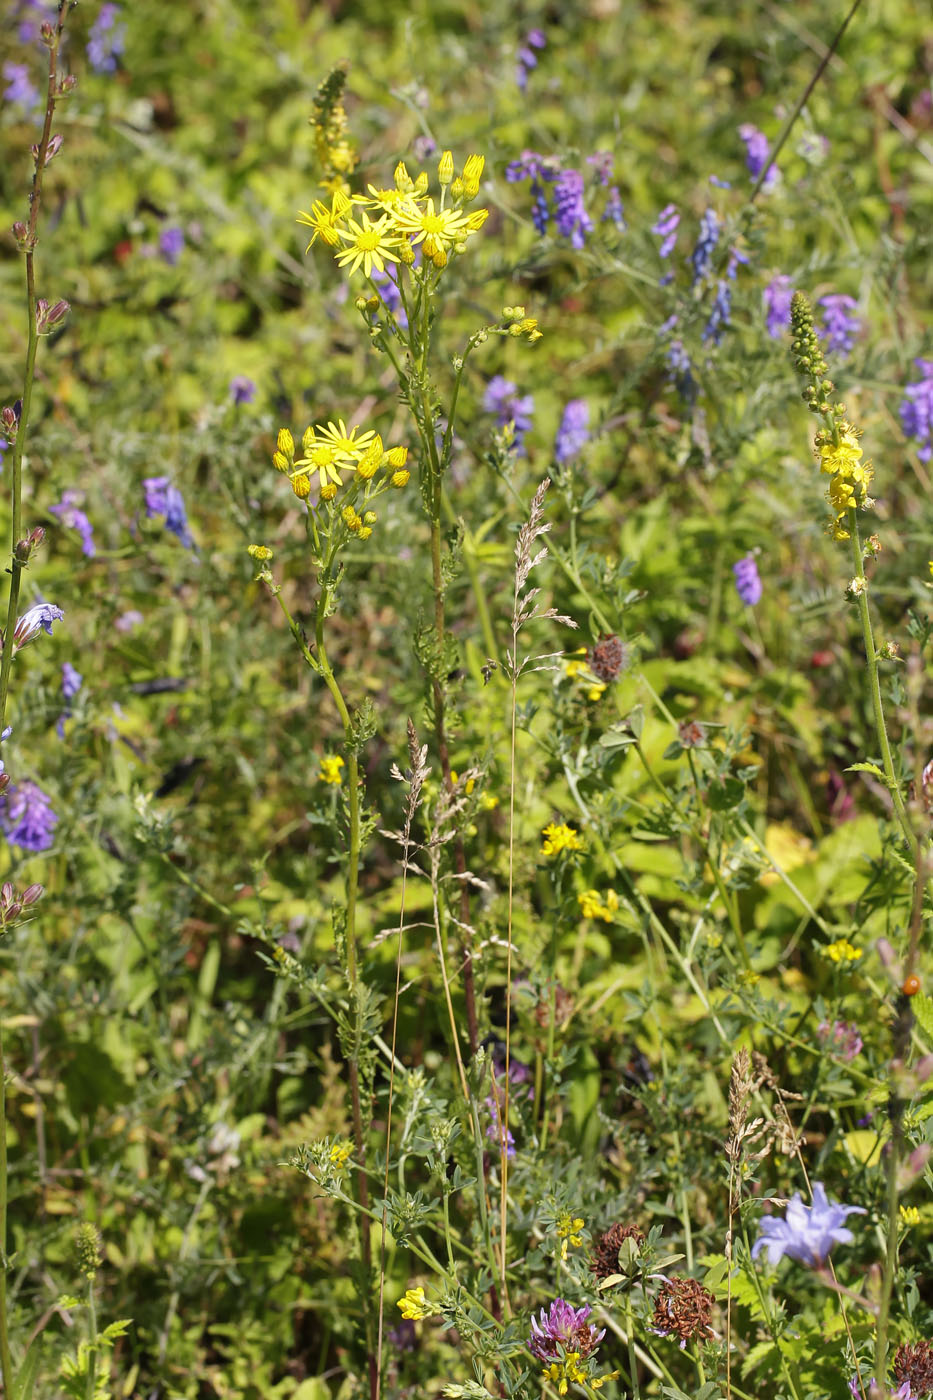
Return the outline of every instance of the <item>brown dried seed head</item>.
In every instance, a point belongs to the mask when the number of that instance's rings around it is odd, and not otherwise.
[[[637,1224],[624,1225],[616,1222],[597,1239],[590,1269],[599,1279],[606,1278],[618,1273],[619,1266],[618,1259],[620,1249],[625,1239],[632,1239],[640,1247],[646,1236]]]
[[[606,635],[587,651],[587,664],[597,679],[607,684],[618,677],[626,662],[626,648],[616,635]]]
[[[657,1298],[654,1313],[654,1323],[660,1333],[667,1334],[674,1333],[684,1342],[695,1336],[702,1338],[710,1337],[712,1333],[710,1322],[714,1296],[696,1280],[685,1278],[671,1278],[663,1284]]]
[[[923,1340],[914,1344],[903,1344],[896,1350],[893,1367],[895,1377],[900,1386],[909,1381],[911,1394],[919,1400],[933,1393],[933,1346],[929,1341]]]

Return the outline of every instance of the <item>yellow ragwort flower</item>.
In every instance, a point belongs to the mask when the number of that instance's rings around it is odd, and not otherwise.
[[[380,272],[385,273],[386,262],[398,262],[399,235],[392,231],[388,214],[383,214],[374,224],[363,210],[358,221],[348,217],[345,228],[338,229],[339,237],[349,245],[336,255],[337,264],[348,269],[351,275],[362,266],[365,275],[370,278],[374,267]]]
[[[585,849],[584,843],[575,830],[564,824],[550,823],[542,832],[545,839],[541,849],[541,854],[548,857],[552,857],[566,850],[573,851],[581,851]]]
[[[454,243],[461,241],[470,231],[468,216],[452,208],[435,210],[434,198],[428,197],[423,207],[411,199],[398,207],[391,216],[394,227],[411,238],[413,245],[422,242],[424,254],[433,260],[437,254],[447,254]]]
[[[330,420],[325,426],[317,425],[312,430],[315,440],[328,442],[337,452],[343,454],[349,461],[358,460],[376,437],[374,430],[361,431],[356,425],[348,431],[343,420],[338,418],[336,425]],[[303,447],[305,442],[303,437]]]
[[[273,550],[265,545],[251,544],[247,549],[247,553],[255,559],[263,561],[273,558]]]
[[[345,766],[343,758],[338,755],[321,757],[320,764],[319,780],[329,785],[339,785],[343,782],[340,770]]]
[[[355,200],[339,189],[333,192],[330,206],[319,200],[313,201],[311,212],[299,211],[297,222],[311,228],[313,232],[305,251],[308,252],[315,241],[319,238],[330,247],[337,247],[340,241],[338,221],[344,217]]]

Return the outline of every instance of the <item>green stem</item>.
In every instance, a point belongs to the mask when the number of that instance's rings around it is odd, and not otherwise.
[[[88,1284],[89,1342],[90,1346],[86,1387],[86,1400],[94,1400],[96,1384],[97,1360],[97,1321],[93,1278],[89,1278]]]
[[[8,1262],[6,1253],[8,1188],[8,1176],[5,1090],[6,1074],[2,1035],[2,1020],[0,1020],[0,1367],[5,1395],[13,1395],[13,1366],[9,1343],[7,1317],[7,1274]]]

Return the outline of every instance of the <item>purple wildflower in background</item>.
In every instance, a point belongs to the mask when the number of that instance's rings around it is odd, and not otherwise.
[[[691,258],[694,274],[694,285],[702,279],[710,269],[713,252],[719,239],[721,228],[720,221],[714,209],[709,206],[701,217],[698,239]]]
[[[253,402],[256,392],[256,385],[249,377],[242,375],[237,375],[230,381],[229,390],[232,401],[236,405],[246,405]]]
[[[920,445],[917,450],[918,459],[927,463],[933,455],[933,360],[918,358],[914,363],[921,376],[918,381],[905,386],[905,397],[900,406],[900,414],[903,431],[908,438],[915,439]]]
[[[824,313],[824,320],[819,332],[830,352],[846,357],[851,351],[861,324],[859,317],[851,314],[857,306],[855,299],[845,294],[830,294],[820,298],[818,302]]]
[[[593,222],[584,206],[584,177],[580,171],[571,168],[559,173],[554,185],[555,219],[559,233],[565,237],[569,237],[574,248],[580,251],[584,246],[586,233],[592,230]]]
[[[498,426],[503,427],[511,423],[514,429],[514,444],[516,455],[524,455],[523,439],[531,427],[534,400],[532,395],[518,396],[515,383],[497,374],[487,385],[483,401],[483,406],[485,410],[496,414]]]
[[[611,151],[605,150],[598,150],[586,158],[586,163],[594,168],[598,184],[604,187],[608,186],[612,175],[614,159]]]
[[[159,237],[159,251],[164,261],[173,266],[177,264],[181,256],[185,242],[183,230],[177,226],[169,226],[161,231]]]
[[[532,222],[537,232],[542,235],[546,232],[550,214],[544,182],[555,182],[559,173],[559,166],[555,159],[530,150],[524,150],[519,158],[509,163],[505,171],[505,177],[508,183],[517,183],[526,179],[531,180],[530,191],[533,200],[532,209]]]
[[[720,279],[717,284],[716,292],[709,317],[702,333],[703,344],[710,340],[717,345],[721,342],[724,333],[729,324],[731,315],[731,290],[728,279]]]
[[[394,264],[386,263],[385,271],[381,272],[374,267],[371,278],[378,288],[381,299],[387,308],[394,316],[399,325],[404,329],[408,327],[408,319],[403,307],[401,293],[398,286],[398,274]]]
[[[755,606],[762,597],[763,589],[754,555],[750,553],[733,565],[733,570],[737,592],[742,602],[748,606]]]
[[[60,502],[48,508],[50,513],[56,516],[66,528],[75,529],[81,538],[83,555],[90,558],[96,554],[96,548],[93,537],[93,528],[86,514],[80,507],[84,500],[83,493],[69,489],[64,491]]]
[[[484,1101],[491,1117],[491,1121],[485,1135],[487,1139],[495,1141],[501,1153],[502,1135],[498,1106],[493,1095],[488,1095]],[[505,1134],[506,1156],[510,1159],[515,1158],[516,1152],[514,1137],[509,1127]]]
[[[518,60],[516,68],[516,81],[518,86],[523,92],[526,88],[529,72],[537,67],[537,57],[535,50],[544,48],[547,42],[546,37],[540,29],[535,28],[528,31],[523,42],[518,51]]]
[[[830,1203],[822,1183],[816,1183],[813,1188],[813,1207],[803,1206],[799,1192],[788,1203],[785,1220],[766,1215],[760,1222],[760,1235],[752,1249],[752,1259],[756,1258],[763,1249],[767,1250],[770,1264],[775,1265],[784,1255],[806,1265],[815,1267],[823,1264],[834,1243],[850,1243],[854,1236],[844,1223],[850,1213],[867,1213],[862,1207]]]
[[[180,491],[172,484],[167,476],[143,479],[146,514],[147,518],[163,515],[166,528],[177,536],[186,548],[194,548],[194,540],[189,531],[184,501]]]
[[[56,732],[60,738],[64,737],[64,730],[65,722],[72,714],[70,702],[76,697],[83,683],[83,677],[71,663],[65,662],[62,667],[62,691],[65,702],[65,707],[56,724]]]
[[[13,641],[15,649],[20,649],[39,635],[40,630],[52,636],[52,623],[62,619],[64,615],[63,610],[55,605],[43,602],[35,605],[18,618],[14,628]]]
[[[34,782],[23,781],[8,788],[0,797],[0,828],[5,833],[8,843],[28,851],[38,852],[48,849],[53,843],[53,830],[59,819],[52,809],[50,799]]]
[[[121,11],[120,5],[108,1],[101,6],[96,19],[90,30],[86,51],[89,63],[96,72],[113,73],[117,68],[117,61],[124,51],[126,26],[118,22]]]
[[[114,625],[117,631],[123,634],[127,634],[144,621],[143,615],[139,610],[131,609],[120,615],[115,621]]]
[[[689,404],[696,396],[696,386],[692,371],[692,364],[681,338],[670,339],[664,356],[670,372],[670,380]],[[675,313],[661,326],[659,334],[663,337],[669,335],[679,323]]]
[[[621,230],[625,230],[627,225],[624,215],[624,210],[618,186],[614,185],[610,187],[605,208],[600,222],[611,221]]]
[[[563,464],[577,456],[589,439],[588,421],[589,417],[589,409],[586,399],[571,399],[565,406],[554,444],[554,457],[558,463]]]
[[[817,1031],[819,1038],[828,1049],[848,1062],[854,1059],[863,1049],[863,1040],[856,1025],[840,1020],[831,1023],[824,1021],[819,1024]]]
[[[746,123],[739,127],[738,133],[746,147],[746,165],[751,179],[756,182],[766,163],[770,147],[767,137],[752,124]],[[780,180],[780,172],[775,164],[770,163],[761,188],[766,193]]]
[[[430,159],[435,153],[437,149],[437,143],[433,137],[425,134],[422,134],[414,138],[413,145],[413,153],[415,158],[418,163],[424,163]]]
[[[659,248],[659,255],[663,260],[669,257],[675,246],[680,218],[680,214],[674,204],[668,204],[661,212],[657,220],[651,227],[651,232],[663,239]]]
[[[709,183],[716,188],[727,190],[732,188],[731,182],[723,179],[712,173],[709,177]]]
[[[17,10],[18,26],[17,32],[20,43],[29,44],[39,40],[42,23],[54,20],[58,7],[54,0],[20,0]]]
[[[5,62],[2,69],[3,77],[9,85],[3,90],[3,98],[11,104],[19,105],[26,112],[32,112],[39,104],[39,92],[31,80],[29,65]]]
[[[778,273],[764,289],[764,296],[767,332],[771,338],[778,339],[790,325],[790,309],[793,292],[791,277]]]
[[[598,1330],[594,1325],[586,1322],[592,1311],[588,1304],[577,1309],[558,1296],[547,1309],[542,1308],[538,1317],[532,1317],[529,1349],[540,1360],[550,1360],[559,1357],[561,1348],[565,1354],[572,1351],[578,1353],[581,1359],[591,1355],[605,1334],[605,1329]]]

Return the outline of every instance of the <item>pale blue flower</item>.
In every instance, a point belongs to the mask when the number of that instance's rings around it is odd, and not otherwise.
[[[752,1249],[753,1260],[765,1248],[768,1253],[769,1263],[775,1266],[784,1255],[811,1267],[822,1266],[834,1243],[850,1243],[854,1239],[853,1232],[843,1224],[850,1213],[866,1213],[864,1208],[829,1202],[822,1183],[815,1183],[813,1189],[813,1204],[809,1207],[803,1204],[799,1192],[788,1203],[785,1219],[767,1215],[760,1222],[760,1235]]]

